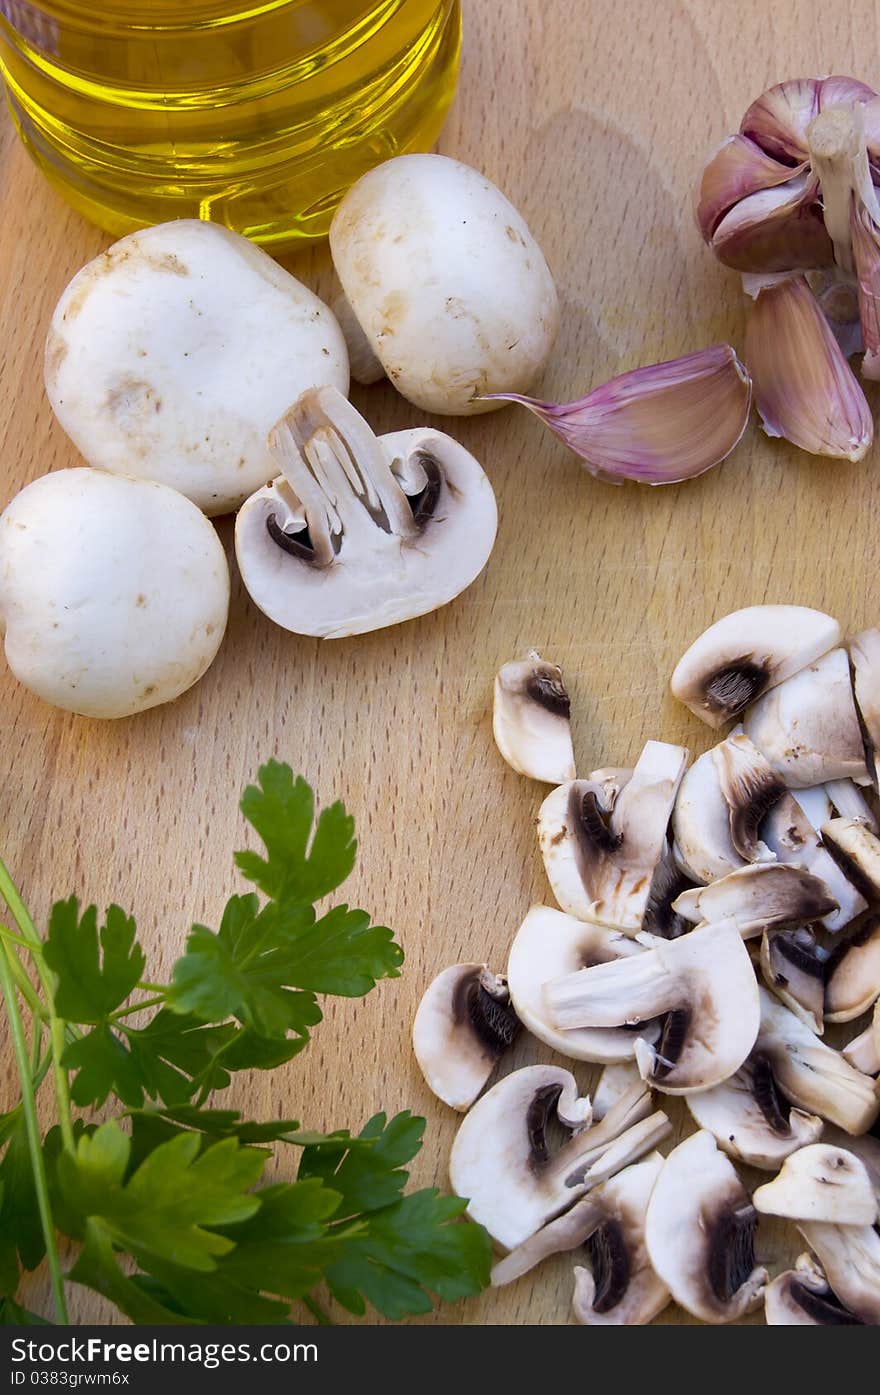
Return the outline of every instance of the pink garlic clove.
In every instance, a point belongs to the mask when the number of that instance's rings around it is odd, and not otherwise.
[[[746,332],[746,359],[754,381],[756,403],[767,435],[784,437],[809,453],[854,461],[862,460],[873,439],[873,423],[866,399],[804,277],[797,275],[758,289]]]
[[[785,183],[795,175],[802,174],[807,168],[806,164],[797,169],[772,159],[753,141],[740,134],[727,137],[705,167],[701,182],[696,213],[699,227],[705,241],[710,242],[718,224],[735,205],[748,196]]]
[[[805,170],[800,173],[794,172],[786,183],[761,190],[742,199],[719,221],[711,240],[712,250],[725,265],[745,273],[775,272],[817,268],[834,264],[834,249],[825,227],[817,198],[818,182]]]
[[[491,399],[518,402],[534,413],[572,449],[594,475],[614,483],[630,480],[652,484],[670,484],[694,477],[720,463],[739,443],[748,421],[751,398],[750,376],[731,347],[722,343],[681,358],[630,371],[593,390],[587,397],[567,404],[553,404],[514,394],[493,394]]]
[[[818,113],[820,80],[814,78],[791,79],[772,87],[752,103],[745,113],[739,131],[754,141],[769,155],[790,164],[799,164],[807,158],[806,129]]]

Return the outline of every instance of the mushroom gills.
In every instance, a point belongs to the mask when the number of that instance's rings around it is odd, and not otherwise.
[[[698,1127],[711,1133],[722,1151],[735,1160],[760,1169],[776,1170],[787,1156],[803,1146],[816,1141],[823,1132],[823,1121],[818,1117],[791,1107],[776,1085],[769,1061],[759,1052],[753,1052],[744,1065],[727,1080],[709,1090],[689,1095],[686,1102]]]
[[[823,1270],[809,1255],[804,1254],[798,1258],[795,1269],[782,1272],[768,1287],[765,1294],[765,1313],[767,1325],[864,1325],[863,1319],[848,1310],[830,1288]]]
[[[512,1045],[520,1031],[520,1022],[511,1004],[506,980],[489,973],[485,965],[464,963],[452,966],[441,972],[428,987],[419,1005],[413,1024],[413,1045],[417,1061],[429,1087],[438,1098],[456,1110],[466,1110],[480,1094],[500,1058]]]
[[[826,964],[825,981],[825,1019],[830,1022],[849,1022],[869,1009],[880,996],[880,918],[872,915],[846,939],[834,945]]]
[[[688,757],[684,748],[648,740],[629,779],[616,789],[598,781],[574,781],[555,790],[542,803],[538,823],[539,843],[550,883],[560,907],[569,914],[635,935],[642,926],[656,871],[666,849],[670,816]]]
[[[670,1290],[673,1298],[694,1316],[713,1324],[730,1322],[751,1311],[761,1300],[767,1278],[766,1270],[754,1264],[756,1213],[730,1161],[719,1151],[711,1134],[702,1130],[690,1136],[669,1154],[652,1192],[646,1218],[646,1247],[651,1265]]]
[[[801,606],[751,606],[720,618],[693,642],[676,666],[671,682],[671,691],[699,717],[715,728],[735,719],[746,707],[763,693],[798,672],[839,643],[841,628],[831,617]]]
[[[735,923],[745,940],[766,930],[783,928],[819,919],[838,908],[824,881],[797,866],[780,863],[757,863],[745,866],[713,883],[682,893],[673,904],[673,909],[697,925],[703,922],[713,923],[728,919]]]
[[[506,663],[495,678],[493,709],[493,730],[496,744],[503,758],[517,772],[542,782],[558,785],[576,778],[570,726],[570,700],[559,666],[543,661],[537,651],[531,650],[525,660]]]
[[[825,982],[828,954],[818,943],[814,933],[807,926],[788,931],[765,932],[761,940],[760,961],[764,983],[817,1035],[822,1035],[824,1027]]]
[[[823,845],[844,874],[868,902],[875,904],[880,900],[880,839],[859,819],[836,818],[822,825],[820,832]]]
[[[818,1258],[832,1291],[843,1306],[868,1325],[880,1325],[880,1235],[874,1226],[835,1225],[822,1222],[800,1221],[798,1228],[806,1243]]]
[[[549,1024],[560,1030],[633,1024],[659,1017],[665,1017],[666,1053],[639,1036],[636,1045],[636,1059],[643,1078],[669,1094],[703,1090],[727,1078],[742,1064],[754,1044],[759,1022],[758,991],[749,955],[733,922],[704,926],[671,942],[642,936],[643,954],[571,973],[550,981],[543,990]]]

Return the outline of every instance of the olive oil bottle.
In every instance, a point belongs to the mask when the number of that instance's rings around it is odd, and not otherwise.
[[[456,86],[461,26],[459,0],[144,0],[0,0],[0,61],[12,114],[27,149],[47,176],[81,212],[114,234],[177,217],[201,217],[223,223],[277,250],[325,234],[338,198],[367,168],[400,152],[428,149],[437,136]]]

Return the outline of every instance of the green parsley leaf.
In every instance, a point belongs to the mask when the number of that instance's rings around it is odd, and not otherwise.
[[[71,1084],[71,1099],[79,1106],[102,1105],[112,1090],[128,1107],[140,1107],[144,1096],[142,1075],[123,1041],[105,1022],[66,1046],[62,1059],[63,1066],[77,1072]]]
[[[0,1303],[0,1326],[48,1326],[52,1325],[49,1320],[19,1304],[10,1298],[1,1298]]]
[[[212,1228],[250,1217],[259,1208],[259,1198],[246,1193],[259,1179],[266,1162],[263,1152],[239,1146],[236,1138],[221,1140],[200,1153],[201,1139],[195,1132],[182,1133],[155,1148],[126,1181],[131,1142],[113,1120],[101,1125],[91,1137],[80,1138],[75,1156],[64,1154],[58,1159],[58,1175],[67,1203],[100,1227],[114,1244],[123,1247],[140,1260],[141,1255],[167,1259],[195,1270],[213,1270],[216,1257],[231,1248],[231,1243]]]
[[[110,906],[99,931],[96,907],[89,905],[80,918],[77,898],[57,902],[52,908],[44,951],[45,961],[58,977],[55,997],[58,1014],[69,1021],[80,1024],[98,1024],[127,999],[142,976],[145,962],[143,951],[135,941],[136,923],[117,906]]]
[[[458,1221],[467,1202],[427,1189],[401,1198],[397,1203],[366,1215],[367,1233],[343,1239],[344,1254],[328,1266],[325,1278],[332,1294],[348,1310],[359,1315],[365,1311],[365,1300],[391,1320],[432,1311],[431,1293],[448,1302],[477,1293],[488,1284],[492,1257],[491,1241],[482,1226]]]
[[[260,1211],[243,1224],[228,1228],[223,1232],[235,1245],[219,1262],[220,1273],[226,1278],[258,1291],[264,1290],[293,1299],[304,1295],[319,1283],[334,1255],[342,1253],[342,1241],[327,1233],[326,1223],[338,1210],[340,1195],[315,1178],[288,1184],[279,1184],[260,1190]]]
[[[243,874],[273,900],[313,903],[343,884],[353,869],[357,846],[354,836],[354,823],[340,802],[335,803],[320,814],[310,849],[308,845],[314,819],[314,795],[308,784],[299,776],[295,781],[288,765],[271,760],[258,770],[258,786],[248,786],[239,804],[243,813],[259,835],[266,848],[266,860],[253,852],[239,852],[234,859]]]
[[[6,1138],[6,1146],[0,1166],[0,1287],[0,1294],[13,1297],[19,1281],[19,1262],[24,1270],[34,1270],[42,1260],[45,1250],[34,1188],[32,1167],[23,1115],[19,1110],[14,1110],[2,1120],[2,1128]]]
[[[298,1173],[299,1178],[319,1177],[341,1195],[337,1219],[387,1206],[397,1200],[409,1176],[401,1167],[419,1152],[426,1121],[405,1111],[388,1122],[384,1112],[373,1116],[358,1136],[358,1141],[370,1143],[369,1147],[352,1147],[354,1141],[343,1133],[326,1139],[317,1147],[311,1146],[304,1149]]]
[[[193,1319],[181,1314],[173,1308],[167,1307],[143,1289],[134,1278],[124,1274],[117,1263],[111,1238],[99,1222],[86,1221],[84,1235],[85,1243],[68,1275],[70,1279],[100,1294],[110,1301],[135,1324],[178,1325],[191,1323]]]

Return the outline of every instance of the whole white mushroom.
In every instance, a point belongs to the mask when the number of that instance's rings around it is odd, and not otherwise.
[[[328,384],[348,393],[348,361],[343,335],[331,311],[315,295],[247,239],[215,223],[181,220],[140,230],[122,239],[83,268],[66,288],[54,312],[46,343],[45,376],[47,393],[58,420],[89,464],[104,470],[156,480],[182,492],[211,516],[232,511],[275,473],[266,448],[266,435],[290,403],[307,389]]]
[[[545,364],[560,324],[557,292],[545,258],[520,213],[482,173],[447,157],[430,154],[410,154],[393,158],[365,174],[345,195],[331,223],[330,242],[335,268],[347,300],[338,311],[349,341],[354,376],[361,381],[375,380],[376,373],[360,366],[371,350],[398,392],[425,411],[446,415],[466,415],[495,409],[503,403],[474,400],[481,393],[526,391]]]
[[[0,516],[0,626],[9,667],[20,682],[50,704],[89,717],[113,718],[129,716],[178,697],[204,674],[217,652],[225,631],[229,600],[229,574],[225,554],[213,526],[187,498],[164,485],[83,468],[48,473],[23,489]]]

